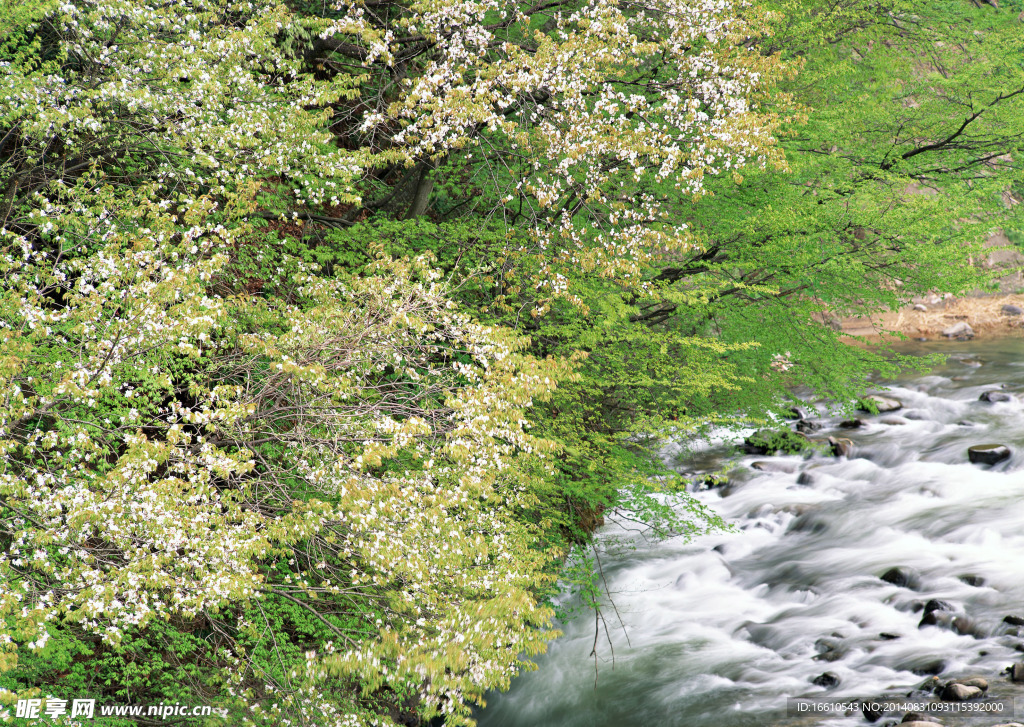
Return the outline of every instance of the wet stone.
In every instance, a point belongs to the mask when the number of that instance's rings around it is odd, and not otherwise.
[[[968,574],[964,575],[958,576],[959,580],[967,585],[974,587],[982,587],[985,585],[985,581],[984,577]]]
[[[907,567],[900,566],[891,568],[880,576],[882,580],[897,586],[914,589],[920,586],[920,578],[918,573],[912,569]]]
[[[935,675],[940,674],[946,669],[946,662],[942,660],[935,660],[910,669],[911,672],[919,676]]]
[[[839,676],[834,672],[828,671],[819,675],[812,680],[813,685],[827,688],[831,688],[839,685],[841,681]]]
[[[1004,391],[994,390],[983,392],[979,397],[979,401],[991,403],[1009,403],[1015,401],[1013,395]]]
[[[853,451],[853,443],[850,439],[829,437],[828,442],[831,446],[833,455],[837,457],[849,457]]]
[[[1013,316],[1017,316],[1024,315],[1024,309],[1018,306],[1010,304],[1002,305],[1001,312],[1002,315]]]
[[[1010,625],[1015,626],[1024,626],[1024,618],[1016,615],[1008,615],[1003,618],[1003,622]]]
[[[946,613],[938,611],[931,611],[924,614],[917,627],[922,628],[926,626],[933,626],[950,627],[953,617]]]
[[[796,482],[798,485],[809,486],[815,483],[816,479],[813,474],[806,472],[802,472],[797,478]]]
[[[887,632],[883,632],[879,634],[879,638],[883,640],[896,640],[901,638],[900,634],[891,633]]]
[[[821,429],[822,425],[819,423],[805,419],[797,420],[795,427],[797,432],[805,433],[812,432]]]
[[[1024,683],[1024,662],[1017,662],[1012,665],[1009,670],[1009,674],[1012,681],[1016,683]]]
[[[879,413],[886,413],[902,409],[903,405],[899,400],[892,398],[875,395],[870,395],[864,398],[864,401],[872,403]],[[867,408],[861,407],[860,411],[868,411]]]
[[[951,627],[954,632],[963,635],[968,635],[975,636],[976,638],[980,636],[979,630],[973,620],[965,616],[958,616],[952,619]]]
[[[1009,458],[1012,453],[1010,449],[1004,445],[1000,444],[985,444],[972,446],[968,448],[968,458],[971,463],[993,465]]]
[[[880,419],[880,423],[891,426],[900,426],[908,424],[910,422],[907,418],[899,416],[888,416]]]
[[[952,611],[956,610],[952,604],[947,601],[939,599],[931,599],[924,605],[924,613],[928,614],[935,611]]]
[[[854,419],[841,421],[839,424],[839,428],[849,429],[853,429],[862,428],[867,425],[864,420],[857,418]]]
[[[989,687],[988,681],[984,677],[976,676],[955,679],[950,682],[965,686],[978,688],[983,691],[987,691]]]
[[[951,682],[944,687],[941,694],[941,698],[946,701],[955,701],[960,702],[980,698],[983,694],[983,690],[979,687],[960,684],[955,682]]]

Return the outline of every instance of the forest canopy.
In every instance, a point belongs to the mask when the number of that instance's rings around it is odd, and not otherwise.
[[[352,3],[114,0],[1,3],[0,82],[0,707],[26,698],[97,693],[105,701],[210,703],[229,710],[232,724],[321,725],[468,724],[488,689],[502,688],[554,636],[551,601],[565,557],[586,547],[600,518],[628,513],[662,533],[695,534],[720,523],[665,473],[655,442],[765,418],[785,409],[794,385],[841,402],[861,393],[872,370],[900,363],[846,344],[832,317],[895,308],[917,295],[982,287],[990,274],[967,264],[991,230],[1019,226],[1020,150],[1024,133],[1024,42],[1015,9],[959,1],[792,2],[553,0],[362,0]]]

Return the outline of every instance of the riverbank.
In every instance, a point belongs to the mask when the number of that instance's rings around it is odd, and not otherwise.
[[[849,317],[835,320],[835,324],[846,334],[871,341],[878,341],[885,332],[896,332],[911,338],[926,340],[943,340],[961,335],[947,336],[942,332],[949,331],[961,323],[966,323],[975,338],[994,338],[1013,334],[1024,328],[1024,294],[1004,294],[990,296],[957,298],[934,298],[920,301],[911,306],[872,317]]]

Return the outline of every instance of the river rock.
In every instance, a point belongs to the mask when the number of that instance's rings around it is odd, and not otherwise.
[[[851,440],[844,438],[839,438],[829,437],[828,442],[831,447],[833,455],[837,457],[848,457],[852,455],[854,446]]]
[[[983,577],[971,574],[959,575],[958,579],[962,582],[972,587],[983,587],[986,581]]]
[[[973,620],[966,616],[957,616],[952,619],[951,626],[953,631],[957,634],[974,636],[976,638],[981,638],[983,635],[978,627]]]
[[[1013,615],[1008,615],[1003,618],[1003,622],[1012,626],[1024,626],[1024,617]]]
[[[1024,309],[1018,306],[1010,304],[1002,305],[1001,312],[1002,315],[1013,316],[1017,316],[1024,315]]]
[[[797,485],[809,486],[815,484],[815,479],[814,475],[808,472],[801,472],[796,481]]]
[[[992,391],[986,391],[980,395],[979,400],[990,403],[1011,403],[1015,401],[1014,396],[1004,391],[994,390]]]
[[[927,723],[930,719],[927,715],[917,712],[908,712],[902,717],[901,724],[916,722],[922,722]]]
[[[961,321],[946,328],[942,331],[942,335],[948,338],[973,338],[975,334],[970,325],[965,321]]]
[[[1018,683],[1024,682],[1024,662],[1016,662],[1009,669],[1009,674],[1012,681]]]
[[[984,677],[976,676],[971,677],[954,679],[949,683],[954,683],[969,687],[975,687],[981,689],[983,692],[988,690],[989,686],[988,682]]]
[[[912,410],[904,413],[904,417],[909,420],[917,420],[915,421],[925,420],[928,418],[925,413],[917,410]]]
[[[808,418],[808,414],[806,408],[794,406],[788,409],[787,419],[794,420],[804,420]]]
[[[860,704],[860,710],[865,719],[866,719],[870,722],[876,722],[886,713],[883,711],[878,709],[875,705],[879,705],[884,700],[875,698],[877,699],[863,700]]]
[[[942,683],[937,676],[932,676],[920,684],[915,691],[924,694],[937,694],[943,687]]]
[[[892,398],[875,395],[870,395],[863,398],[861,402],[871,402],[879,413],[885,413],[895,411],[902,409],[903,405],[899,400]],[[858,410],[866,412],[870,410],[862,405]]]
[[[918,573],[914,570],[907,567],[900,566],[891,568],[880,576],[883,581],[887,582],[900,587],[906,587],[911,589],[915,589],[920,586],[920,578]]]
[[[805,532],[813,534],[819,534],[829,530],[829,520],[819,512],[813,511],[797,517],[791,522],[788,528],[788,532]]]
[[[947,601],[939,599],[931,599],[924,605],[924,614],[928,614],[935,611],[956,611],[955,607]]]
[[[969,700],[979,698],[983,695],[983,690],[978,687],[972,686],[968,686],[954,682],[951,682],[945,686],[941,693],[941,699],[948,701],[955,701],[960,702]]]
[[[839,676],[834,672],[828,671],[819,675],[812,680],[812,684],[828,688],[832,688],[839,685],[841,681]]]
[[[839,425],[840,428],[849,429],[854,429],[861,428],[867,425],[864,420],[857,418],[853,418],[855,419],[841,421]]]
[[[953,615],[943,611],[937,611],[926,612],[918,623],[918,628],[922,628],[926,626],[939,626],[945,628],[950,628],[952,623]]]
[[[1010,449],[1004,445],[998,444],[986,444],[973,446],[968,449],[968,458],[971,463],[993,465],[1009,458],[1012,454]]]
[[[797,463],[782,461],[756,461],[751,464],[752,468],[765,472],[792,474],[797,470]]]
[[[813,432],[822,428],[822,424],[806,419],[801,419],[795,423],[795,427],[796,431],[803,433]]]
[[[909,420],[903,416],[893,416],[882,417],[879,421],[883,424],[891,426],[900,426],[909,424]]]

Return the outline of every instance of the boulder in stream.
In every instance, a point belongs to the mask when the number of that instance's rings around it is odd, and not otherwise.
[[[988,690],[989,686],[987,679],[979,676],[974,676],[970,677],[953,679],[950,683],[954,683],[970,687],[976,687],[980,689],[984,692]]]
[[[833,455],[837,457],[848,457],[852,455],[854,446],[852,440],[844,438],[829,437],[828,442],[831,448]]]
[[[980,687],[969,686],[955,682],[949,682],[943,689],[939,697],[945,701],[952,701],[961,702],[979,698],[983,695],[983,691]]]
[[[956,611],[955,607],[947,601],[939,599],[931,599],[924,605],[924,614],[928,614],[934,611]]]
[[[1015,401],[1015,399],[1013,395],[1004,391],[998,390],[991,390],[982,393],[979,397],[979,401],[991,403],[1011,403]]]
[[[1012,453],[1010,449],[1004,445],[1000,444],[985,444],[968,447],[968,457],[970,462],[976,464],[981,464],[994,465],[1010,457]]]
[[[1024,315],[1024,309],[1018,306],[1010,304],[1002,305],[1001,312],[1002,315],[1013,316],[1017,316]]]
[[[1016,662],[1009,669],[1009,675],[1012,681],[1018,683],[1024,682],[1024,662]]]
[[[920,586],[920,576],[913,568],[901,566],[891,568],[880,576],[883,581],[887,582],[900,587],[906,587],[914,590]]]
[[[1015,615],[1008,615],[1003,618],[1003,622],[1012,626],[1024,626],[1024,617],[1019,616]]]
[[[812,684],[828,688],[832,688],[838,686],[841,681],[839,676],[834,672],[828,671],[819,675],[812,680]]]
[[[903,408],[903,403],[894,398],[885,397],[877,395],[869,395],[860,400],[858,406],[858,410],[870,413],[886,413],[896,411]]]
[[[891,426],[901,426],[906,425],[910,422],[907,418],[900,416],[894,416],[881,417],[880,422],[883,424]]]
[[[866,422],[862,419],[858,418],[853,418],[855,419],[841,421],[839,425],[840,428],[849,429],[854,429],[861,428],[866,426]]]

